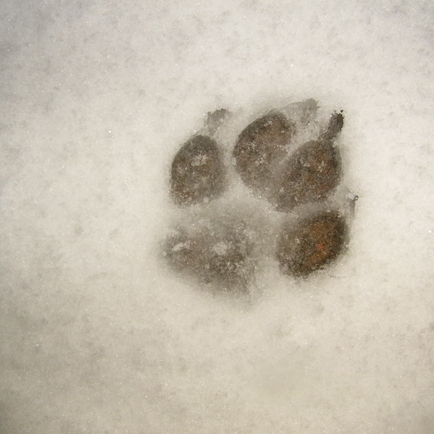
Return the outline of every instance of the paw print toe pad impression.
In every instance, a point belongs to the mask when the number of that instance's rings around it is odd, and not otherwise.
[[[296,276],[307,276],[312,272],[321,268],[338,257],[344,247],[347,234],[347,226],[342,216],[336,212],[326,212],[304,221],[295,226],[287,224],[282,227],[277,247],[276,256],[283,273]]]
[[[341,159],[338,149],[330,141],[312,141],[305,144],[297,150],[289,160],[285,163],[280,183],[276,197],[276,204],[278,209],[284,211],[288,211],[298,205],[323,200],[336,188],[340,181],[341,167]]]
[[[224,168],[219,148],[215,140],[207,136],[199,135],[194,137],[182,146],[176,155],[173,161],[171,171],[171,195],[175,203],[181,206],[187,206],[204,202],[218,198],[223,193],[225,181]]]
[[[275,173],[274,169],[287,154],[287,149],[295,132],[295,125],[289,121],[284,115],[278,112],[274,112],[257,119],[246,127],[239,136],[233,151],[236,163],[236,168],[245,184],[257,192],[263,194],[267,194],[272,189],[273,179]]]

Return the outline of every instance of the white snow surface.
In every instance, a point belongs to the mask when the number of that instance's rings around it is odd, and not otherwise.
[[[235,0],[229,2],[180,0],[60,1],[0,0],[0,434],[114,433],[163,434],[187,433],[428,434],[434,433],[434,73],[434,3],[429,1]],[[181,144],[202,127],[205,114],[224,107],[248,123],[260,112],[312,97],[328,108],[345,111],[345,125],[341,136],[346,184],[358,196],[348,249],[337,264],[302,281],[280,275],[272,260],[257,274],[251,299],[217,295],[168,271],[158,255],[159,243],[184,213],[171,203],[168,193],[170,164]]]

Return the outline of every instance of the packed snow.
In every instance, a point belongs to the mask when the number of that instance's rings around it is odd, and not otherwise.
[[[291,1],[237,0],[230,2],[177,0],[104,2],[100,0],[63,2],[3,1],[0,10],[1,115],[0,120],[0,430],[1,434],[114,433],[172,434],[178,433],[429,434],[434,433],[434,194],[434,75],[434,5],[426,1]],[[339,201],[346,197],[353,201],[348,248],[332,266],[300,279],[280,273],[273,257],[262,250],[247,295],[209,290],[206,283],[190,280],[166,265],[161,245],[179,225],[194,229],[204,210],[178,208],[170,196],[170,165],[183,143],[208,128],[230,151],[243,128],[263,113],[311,98],[318,102],[323,115],[344,109],[345,123],[339,139],[343,171]],[[241,183],[233,183],[225,189],[222,208],[211,201],[208,210],[221,225],[248,219],[250,236],[271,237],[280,218],[266,201],[253,197]],[[222,254],[231,246],[223,237],[214,247]],[[229,126],[221,136],[218,126],[222,118]],[[174,247],[181,250],[189,240],[181,240]]]

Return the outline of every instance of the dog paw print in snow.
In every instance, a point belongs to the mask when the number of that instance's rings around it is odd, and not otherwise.
[[[355,200],[340,183],[343,176],[339,138],[344,122],[343,112],[322,113],[315,100],[311,99],[267,112],[250,121],[222,109],[209,114],[202,129],[184,143],[174,157],[170,174],[170,197],[178,210],[176,223],[163,243],[163,255],[167,264],[180,275],[192,278],[203,285],[227,291],[247,291],[256,274],[266,267],[274,267],[282,274],[296,278],[307,278],[310,274],[328,266],[340,257],[348,243],[349,204]]]

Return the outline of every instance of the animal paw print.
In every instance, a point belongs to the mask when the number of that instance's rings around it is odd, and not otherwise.
[[[318,103],[310,98],[264,114],[246,125],[238,118],[242,129],[236,138],[232,132],[237,126],[237,117],[222,109],[209,114],[202,130],[184,143],[173,159],[170,176],[170,195],[173,202],[181,211],[182,216],[163,243],[163,255],[168,265],[179,274],[191,277],[200,283],[225,290],[246,290],[264,262],[272,263],[285,275],[304,278],[336,261],[344,251],[348,241],[347,200],[337,193],[342,177],[342,164],[338,141],[344,122],[343,112],[335,112],[323,119],[318,119]]]

